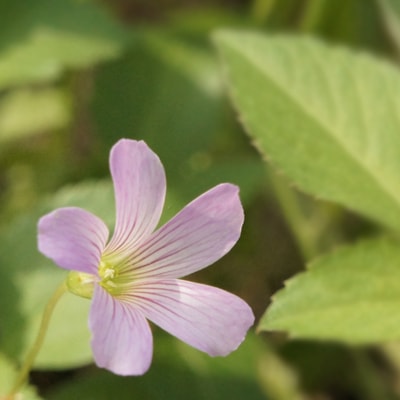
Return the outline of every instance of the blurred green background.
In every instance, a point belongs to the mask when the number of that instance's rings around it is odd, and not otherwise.
[[[285,279],[302,270],[307,260],[348,240],[371,232],[374,228],[367,222],[331,204],[318,202],[295,191],[263,161],[244,132],[230,103],[212,37],[212,32],[222,28],[259,30],[269,35],[280,33],[316,36],[328,42],[373,53],[397,63],[396,33],[390,23],[400,9],[398,1],[352,0],[341,1],[317,0],[163,0],[152,2],[141,0],[31,0],[11,2],[0,0],[0,53],[0,310],[0,389],[6,391],[17,364],[34,336],[44,303],[65,275],[38,253],[36,247],[36,224],[39,217],[52,208],[69,205],[82,206],[96,212],[112,226],[114,215],[113,195],[108,168],[109,148],[121,137],[144,139],[160,157],[165,167],[169,186],[163,221],[170,217],[190,200],[219,182],[233,182],[240,186],[246,219],[241,240],[231,252],[215,265],[196,274],[191,279],[221,287],[237,294],[247,301],[259,318]],[[212,359],[188,347],[154,327],[155,340],[154,363],[145,377],[120,378],[91,365],[86,318],[88,302],[70,296],[61,304],[31,380],[38,392],[28,391],[25,398],[72,399],[269,399],[273,400],[324,399],[382,400],[400,398],[400,349],[396,347],[351,349],[338,344],[287,340],[280,334],[256,335],[254,328],[240,349],[227,358]],[[283,198],[293,200],[300,207],[307,223],[296,227],[290,222]]]

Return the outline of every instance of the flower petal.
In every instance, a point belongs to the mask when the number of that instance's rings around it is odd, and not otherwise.
[[[157,155],[151,151],[144,141],[122,139],[113,146],[110,155],[110,168],[114,184],[116,203],[116,224],[114,234],[105,252],[109,253],[118,250],[123,252],[134,246],[140,241],[150,235],[154,230],[159,221],[165,199],[166,183],[164,169]]]
[[[133,291],[131,301],[136,303],[143,311],[147,318],[165,330],[192,346],[207,353],[212,356],[224,356],[236,349],[244,339],[247,331],[254,321],[254,316],[250,307],[240,298],[223,290],[209,286],[182,280],[166,280],[143,283]]]
[[[44,216],[39,220],[38,227],[38,246],[40,251],[62,268],[84,272],[93,274],[97,274],[97,270],[102,252],[108,238],[108,229],[101,219],[89,212],[79,208],[71,207],[58,209]]]
[[[190,274],[211,264],[218,260],[232,248],[239,238],[244,217],[238,193],[238,188],[230,184],[221,184],[208,191],[190,203],[185,208],[141,245],[138,251],[126,262],[133,269],[136,277],[156,277],[161,279],[178,278]]]
[[[151,330],[148,323],[142,314],[140,310],[135,309],[132,305],[121,302],[114,298],[101,287],[96,284],[90,312],[89,324],[92,335],[92,348],[96,364],[100,367],[106,368],[116,374],[121,375],[142,375],[147,371],[151,363],[153,346]]]

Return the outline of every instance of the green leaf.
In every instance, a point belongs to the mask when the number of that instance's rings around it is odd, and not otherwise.
[[[60,89],[50,88],[35,90],[22,89],[13,91],[3,97],[0,102],[0,142],[7,141],[28,136],[43,131],[57,129],[64,127],[69,121],[70,117],[68,103],[65,95]]]
[[[262,154],[281,170],[303,190],[318,197],[339,203],[395,229],[400,228],[400,158],[399,153],[400,143],[400,104],[398,94],[400,90],[400,76],[397,70],[388,64],[364,54],[353,54],[343,48],[331,48],[314,39],[285,36],[268,37],[252,33],[238,33],[227,31],[216,34],[216,39],[221,55],[232,97],[245,127]]]
[[[79,206],[94,212],[112,226],[115,210],[111,181],[106,183],[82,184],[62,190],[53,198],[30,214],[19,218],[6,230],[0,234],[0,306],[2,310],[1,316],[0,349],[10,357],[22,359],[36,336],[43,310],[52,293],[65,278],[67,273],[37,251],[37,222],[42,215],[58,207],[69,206]],[[36,362],[36,367],[45,368],[63,368],[72,367],[90,362],[92,357],[89,342],[89,332],[87,326],[88,309],[91,301],[66,294],[57,305],[42,349]]]
[[[307,270],[286,282],[285,287],[274,296],[272,304],[261,319],[258,330],[269,330],[287,331],[291,337],[340,340],[349,343],[360,344],[398,340],[400,336],[400,261],[400,249],[398,244],[382,239],[372,239],[339,250],[332,254],[325,256],[310,264]]]
[[[0,31],[0,88],[21,84],[57,78],[65,68],[83,68],[116,56],[120,53],[125,38],[123,29],[106,14],[106,12],[91,2],[85,2],[73,0],[61,1],[39,0],[22,3],[16,2],[3,2],[0,6],[0,13],[3,17],[3,21]]]
[[[0,399],[4,399],[1,397],[7,395],[12,388],[13,383],[16,378],[17,374],[16,368],[4,355],[0,353]],[[25,386],[18,394],[15,398],[22,400],[40,400],[40,397],[36,393],[33,387],[29,386]]]

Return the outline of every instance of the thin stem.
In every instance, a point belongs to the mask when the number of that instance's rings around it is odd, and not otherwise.
[[[385,384],[385,382],[380,373],[377,366],[373,362],[373,361],[366,351],[362,349],[354,349],[352,352],[356,373],[360,382],[362,383],[361,388],[361,395],[363,399],[367,400],[384,399],[388,400],[393,399],[391,400],[398,399]]]
[[[14,385],[12,389],[6,398],[6,400],[13,400],[15,395],[20,389],[24,384],[32,367],[37,355],[42,347],[48,328],[51,317],[55,307],[61,297],[67,290],[65,282],[63,282],[56,290],[50,299],[45,308],[42,318],[39,330],[36,338],[31,348],[28,353],[24,363],[15,381]]]
[[[275,4],[275,0],[254,0],[253,4],[252,5],[252,11],[253,17],[256,21],[256,22],[260,24],[265,23],[265,22],[270,14]]]
[[[305,215],[300,206],[298,199],[294,190],[290,188],[286,182],[283,182],[281,178],[273,172],[270,171],[269,176],[276,197],[284,214],[285,218],[293,233],[304,259],[308,261],[310,259],[317,253],[317,247],[313,235],[311,235],[308,227],[310,220]]]
[[[324,15],[325,9],[327,5],[327,0],[309,0],[306,4],[301,21],[300,22],[299,27],[300,31],[305,32],[311,32],[316,30]]]

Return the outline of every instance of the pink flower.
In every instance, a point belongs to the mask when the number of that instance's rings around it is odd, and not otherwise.
[[[236,349],[243,340],[247,331],[254,321],[254,316],[249,306],[238,297],[220,289],[197,283],[177,279],[206,267],[219,259],[230,250],[239,238],[244,217],[236,186],[229,184],[221,184],[208,191],[190,203],[164,226],[156,230],[164,203],[166,185],[164,169],[159,159],[144,142],[124,139],[113,145],[110,156],[110,167],[115,190],[116,206],[116,224],[112,239],[108,241],[109,232],[104,222],[88,211],[72,207],[58,209],[40,219],[38,241],[39,250],[61,267],[71,271],[68,280],[70,290],[85,297],[92,298],[89,321],[92,338],[91,344],[96,364],[119,375],[139,375],[145,373],[150,366],[153,348],[151,331],[147,319],[192,346],[213,356],[224,356]]]

